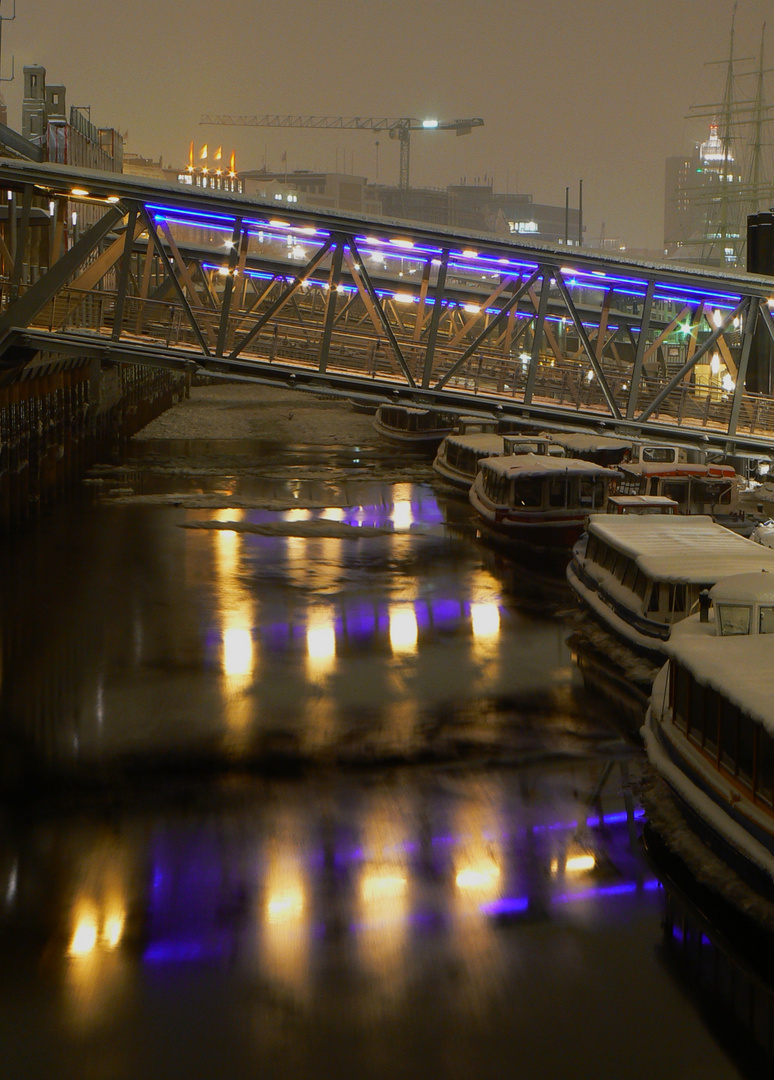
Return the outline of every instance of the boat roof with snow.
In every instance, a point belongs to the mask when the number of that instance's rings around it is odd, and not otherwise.
[[[585,460],[534,454],[510,455],[487,459],[483,467],[509,478],[523,479],[529,477],[566,476],[606,477],[610,478],[618,475],[617,470],[596,464]]]
[[[774,551],[737,534],[705,515],[680,515],[592,514],[589,520],[588,531],[634,560],[645,575],[651,578],[686,584],[711,584],[729,575],[762,570],[774,571]]]

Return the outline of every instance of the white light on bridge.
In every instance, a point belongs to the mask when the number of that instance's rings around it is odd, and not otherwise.
[[[71,188],[71,195],[79,197],[85,197],[89,195],[88,190],[81,188]]]
[[[439,123],[437,119],[427,119],[422,121],[422,127],[426,129],[433,129],[437,128]]]
[[[390,239],[390,243],[397,247],[409,249],[414,247],[414,242],[409,239],[401,238]]]
[[[414,303],[414,297],[409,293],[395,293],[393,296],[394,301],[398,303],[405,304],[409,304]]]

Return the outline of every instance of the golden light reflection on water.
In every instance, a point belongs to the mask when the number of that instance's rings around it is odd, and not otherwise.
[[[405,604],[399,604],[391,607],[389,611],[389,634],[392,651],[397,654],[409,654],[417,651],[418,637],[418,627],[416,615],[413,607]]]
[[[489,602],[487,603],[472,603],[470,608],[472,633],[476,639],[483,640],[498,638],[500,631],[500,612],[497,603]]]
[[[271,975],[301,998],[309,992],[309,941],[310,925],[307,907],[308,887],[302,866],[295,859],[289,843],[277,841],[271,847],[264,887],[264,898],[261,925],[261,945],[262,959]]]
[[[224,674],[229,677],[250,676],[254,669],[252,633],[250,629],[234,626],[223,628],[223,654],[222,665]]]
[[[75,1030],[82,1032],[92,1030],[112,1015],[117,997],[121,990],[125,962],[118,949],[125,937],[126,921],[126,897],[124,883],[123,853],[116,850],[111,843],[100,844],[79,865],[81,883],[73,901],[69,914],[67,943],[64,949],[68,961],[65,980],[66,991],[67,1023]]]
[[[249,588],[244,584],[241,573],[244,550],[244,534],[237,530],[221,529],[214,531],[214,560],[215,564],[217,617],[220,625],[221,639],[220,665],[225,681],[224,714],[228,728],[229,742],[237,737],[241,746],[254,720],[255,703],[253,696],[247,693],[252,686],[257,663],[256,646],[253,629],[257,614],[255,610],[256,602]],[[213,511],[212,520],[222,522],[238,522],[244,519],[244,510],[228,508]]]
[[[307,662],[308,671],[311,677],[325,675],[335,667],[336,659],[336,638],[334,613],[332,609],[312,609],[309,615],[306,632]]]
[[[358,880],[358,940],[362,963],[383,978],[385,991],[402,975],[403,958],[408,930],[409,902],[409,869],[405,862],[405,838],[400,821],[395,819],[395,807],[391,798],[386,796],[376,800],[365,820],[362,837],[364,857]]]

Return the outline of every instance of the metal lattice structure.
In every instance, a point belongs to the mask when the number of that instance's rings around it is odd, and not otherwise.
[[[104,362],[138,363],[276,382],[334,394],[419,402],[563,425],[661,434],[695,442],[769,448],[774,442],[774,398],[768,391],[774,330],[774,279],[637,263],[575,248],[551,247],[260,201],[237,195],[49,165],[0,160],[0,185],[13,194],[13,250],[8,222],[0,246],[0,368],[6,381],[41,355],[93,356]]]

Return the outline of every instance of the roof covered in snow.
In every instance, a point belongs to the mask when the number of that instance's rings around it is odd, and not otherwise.
[[[715,635],[714,620],[702,624],[696,614],[675,625],[665,646],[665,652],[691,671],[700,683],[710,686],[774,734],[774,634],[722,636]]]
[[[774,572],[774,551],[741,536],[704,515],[631,515],[595,514],[590,517],[588,531],[635,560],[640,568],[649,578],[679,583],[712,584],[728,575],[763,570]]]
[[[550,455],[520,454],[488,459],[484,467],[511,478],[544,477],[551,475],[558,477],[568,475],[572,476],[603,477],[612,478],[618,475],[615,469],[609,468],[581,459],[572,459],[557,457]]]

